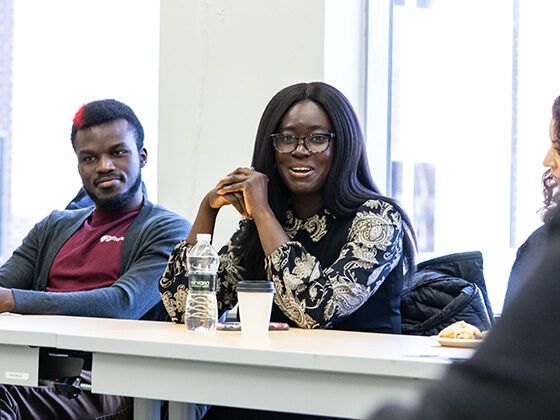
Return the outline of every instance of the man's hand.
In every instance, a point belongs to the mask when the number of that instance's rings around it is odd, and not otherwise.
[[[3,288],[0,287],[0,313],[13,311],[13,310],[15,306],[15,302],[13,293],[11,289]]]

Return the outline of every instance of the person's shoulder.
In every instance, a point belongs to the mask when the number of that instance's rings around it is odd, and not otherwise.
[[[373,198],[365,201],[358,209],[353,219],[348,237],[353,241],[358,241],[364,243],[368,247],[374,247],[382,243],[388,246],[394,243],[400,237],[402,230],[402,218],[400,212],[391,203],[380,198]]]
[[[78,209],[74,209],[54,210],[44,219],[52,222],[63,221],[70,221],[77,220],[90,214],[93,210],[93,206],[87,207]]]
[[[396,208],[389,202],[380,198],[373,198],[366,201],[358,208],[358,212],[363,212],[380,215],[383,214],[400,214]]]
[[[399,227],[402,226],[402,217],[400,211],[393,205],[389,202],[381,198],[372,198],[365,201],[358,209],[354,217],[355,224],[357,222],[368,220],[370,224],[372,223],[376,225],[384,224],[391,225],[395,227]]]
[[[517,257],[524,254],[529,250],[534,250],[540,246],[545,241],[547,236],[547,232],[546,225],[542,225],[529,235],[529,236],[518,249],[517,253]]]
[[[543,240],[546,237],[547,233],[546,225],[543,224],[532,232],[529,236],[525,242],[531,242]]]
[[[85,219],[91,212],[93,208],[82,208],[84,209],[70,210],[54,210],[49,214],[35,224],[33,228],[30,232],[31,235],[33,232],[37,233],[42,232],[42,234],[54,234],[59,231],[67,229]]]
[[[146,199],[139,216],[143,220],[143,224],[158,224],[156,225],[165,224],[174,224],[183,229],[190,229],[191,223],[182,216],[168,209],[161,205],[152,203]]]
[[[145,201],[141,212],[145,212],[147,216],[155,218],[160,217],[165,217],[178,220],[182,220],[187,221],[184,217],[174,212],[159,204],[155,204],[149,201]]]

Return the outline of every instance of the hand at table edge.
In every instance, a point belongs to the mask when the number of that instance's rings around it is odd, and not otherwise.
[[[4,288],[0,287],[0,313],[9,312],[13,311],[15,307],[15,301],[13,293],[11,289]]]

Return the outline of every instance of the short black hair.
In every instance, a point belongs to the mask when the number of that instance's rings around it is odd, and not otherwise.
[[[93,126],[121,119],[125,119],[134,130],[135,134],[136,143],[138,150],[142,149],[144,142],[144,131],[142,126],[136,115],[130,107],[123,103],[114,99],[104,99],[95,101],[82,105],[75,115],[73,121],[71,135],[71,142],[74,147],[76,134],[79,130]]]

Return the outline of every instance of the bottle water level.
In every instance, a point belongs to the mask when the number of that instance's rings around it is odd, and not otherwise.
[[[216,297],[215,293],[211,292],[203,293],[205,292],[191,293],[189,292],[187,297],[185,319],[186,327],[188,331],[205,332],[210,332],[215,330],[217,325],[217,310]]]

